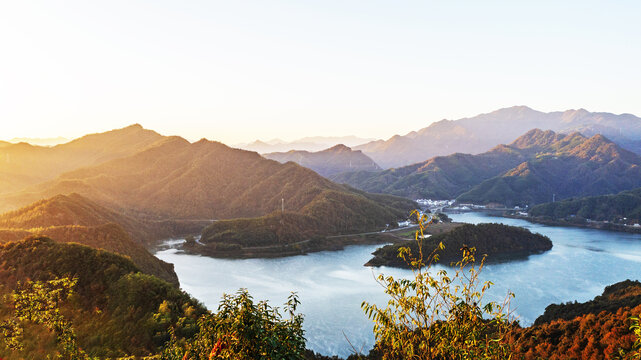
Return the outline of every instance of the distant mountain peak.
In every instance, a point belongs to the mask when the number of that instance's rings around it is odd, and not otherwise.
[[[325,150],[325,151],[332,152],[338,152],[351,151],[353,150],[349,147],[343,144],[339,144],[332,147]]]

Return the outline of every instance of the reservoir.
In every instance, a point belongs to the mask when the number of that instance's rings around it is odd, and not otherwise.
[[[215,311],[223,293],[234,293],[240,288],[247,288],[255,300],[268,300],[271,306],[282,306],[291,291],[296,291],[301,302],[299,311],[305,315],[304,325],[308,348],[325,355],[347,356],[353,352],[352,347],[366,354],[374,343],[372,324],[360,308],[363,301],[385,305],[388,300],[383,288],[374,279],[380,273],[397,277],[410,277],[411,271],[384,267],[371,269],[363,266],[378,245],[366,246],[350,246],[341,251],[312,253],[308,255],[271,259],[218,259],[181,253],[171,248],[157,252],[156,256],[165,261],[173,263],[183,289]],[[496,217],[478,211],[459,214],[449,214],[454,221],[474,224],[491,222],[524,227],[532,231],[548,236],[553,242],[553,250],[518,261],[486,265],[481,275],[482,282],[488,280],[494,283],[487,296],[489,300],[502,301],[509,290],[515,294],[511,307],[523,326],[530,325],[549,304],[576,301],[583,302],[601,294],[605,286],[627,279],[641,280],[641,235],[570,227],[555,227],[531,223],[525,220]]]

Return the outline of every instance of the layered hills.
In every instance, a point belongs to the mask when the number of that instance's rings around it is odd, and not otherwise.
[[[421,163],[381,172],[359,172],[343,174],[332,177],[336,182],[344,182],[366,191],[386,193],[415,198],[457,199],[461,202],[488,203],[494,202],[507,205],[543,203],[550,200],[582,195],[595,195],[613,193],[641,186],[641,156],[623,149],[603,136],[597,135],[588,138],[579,133],[563,134],[535,129],[521,136],[508,145],[500,145],[487,152],[478,155],[458,154],[436,157]]]
[[[306,137],[292,141],[286,141],[278,139],[274,139],[266,141],[257,140],[250,143],[243,143],[234,145],[233,147],[257,152],[262,154],[276,152],[287,152],[293,150],[315,152],[323,150],[336,145],[343,144],[350,147],[364,144],[374,140],[370,138],[362,138],[355,136],[340,136],[336,137],[330,136],[314,136],[310,137]]]
[[[292,161],[302,166],[309,168],[326,177],[340,173],[358,171],[377,171],[382,169],[371,159],[360,151],[355,151],[344,145],[340,144],[333,147],[317,152],[299,151],[292,150],[287,152],[278,152],[263,154],[264,157],[284,163]]]
[[[641,119],[631,114],[618,115],[600,112],[589,112],[584,109],[545,113],[534,110],[525,106],[515,106],[476,116],[457,120],[443,120],[433,123],[427,127],[404,135],[396,135],[386,140],[379,140],[354,147],[355,150],[361,150],[383,168],[399,167],[420,162],[433,157],[455,153],[478,154],[489,150],[497,144],[505,144],[529,130],[535,128],[547,129],[562,133],[582,132],[586,137],[601,134],[609,138],[619,145],[641,154],[641,144],[638,140],[641,136]]]
[[[103,249],[126,256],[132,260],[143,272],[156,276],[177,286],[179,282],[172,265],[156,258],[143,246],[156,236],[160,238],[171,237],[173,229],[163,225],[146,223],[123,215],[98,205],[77,194],[72,194],[68,196],[58,195],[49,199],[42,200],[15,211],[0,215],[0,242],[5,242],[19,240],[27,236],[46,235],[57,242],[66,243],[72,242],[89,246],[98,249]]]
[[[0,193],[6,193],[20,190],[28,186],[52,179],[63,173],[80,167],[94,165],[117,158],[133,154],[162,139],[162,135],[150,130],[144,129],[137,124],[121,129],[114,130],[103,133],[87,135],[69,142],[51,147],[37,146],[23,142],[21,143],[0,145]]]
[[[231,148],[221,143],[203,140],[193,143],[179,137],[166,137],[138,153],[64,173],[52,180],[31,187],[23,191],[4,196],[1,200],[7,207],[16,208],[37,200],[62,194],[77,193],[103,206],[126,214],[130,217],[148,221],[162,219],[215,219],[258,218],[282,211],[304,217],[306,225],[315,224],[312,233],[340,233],[383,228],[404,216],[417,205],[412,201],[394,197],[368,194],[345,185],[333,183],[315,172],[292,162],[283,164],[263,158],[257,153]],[[135,223],[131,232],[140,227]],[[126,219],[115,222],[126,224]]]

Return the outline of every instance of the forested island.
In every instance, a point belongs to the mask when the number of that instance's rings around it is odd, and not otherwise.
[[[461,259],[461,249],[465,246],[470,248],[475,247],[478,260],[483,255],[487,255],[487,262],[495,262],[520,258],[550,250],[553,244],[548,237],[538,234],[532,233],[527,229],[499,224],[464,224],[447,232],[428,237],[420,241],[422,252],[425,256],[424,263],[428,256],[438,249],[440,243],[444,244],[444,249],[437,251],[439,264],[447,264]],[[401,243],[388,245],[378,249],[373,253],[374,257],[364,265],[369,266],[386,266],[406,268],[410,267],[406,261],[398,256],[400,247],[408,247],[414,256],[419,256],[419,241],[409,241]]]

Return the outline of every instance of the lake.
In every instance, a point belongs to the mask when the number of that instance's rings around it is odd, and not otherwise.
[[[174,249],[167,249],[155,253],[160,259],[174,264],[183,289],[202,302],[210,309],[215,310],[223,293],[234,293],[240,288],[247,288],[255,300],[268,300],[272,306],[282,306],[291,290],[297,292],[301,301],[300,312],[306,316],[304,324],[308,348],[326,355],[347,356],[353,352],[352,346],[366,353],[373,346],[372,324],[360,308],[363,300],[383,305],[388,301],[382,287],[374,280],[377,273],[401,277],[411,275],[411,271],[384,267],[373,269],[362,266],[371,258],[371,254],[378,246],[369,246],[351,246],[342,251],[313,253],[308,255],[274,259],[217,259],[181,253]],[[529,325],[552,303],[589,300],[602,292],[605,286],[627,279],[641,279],[641,234],[634,234],[568,227],[555,227],[531,223],[525,220],[494,217],[486,213],[471,212],[449,215],[454,221],[470,223],[494,222],[524,227],[549,237],[553,243],[553,250],[514,262],[486,265],[481,276],[483,281],[490,280],[495,283],[488,295],[490,300],[502,301],[508,291],[515,293],[512,306],[522,325]]]

